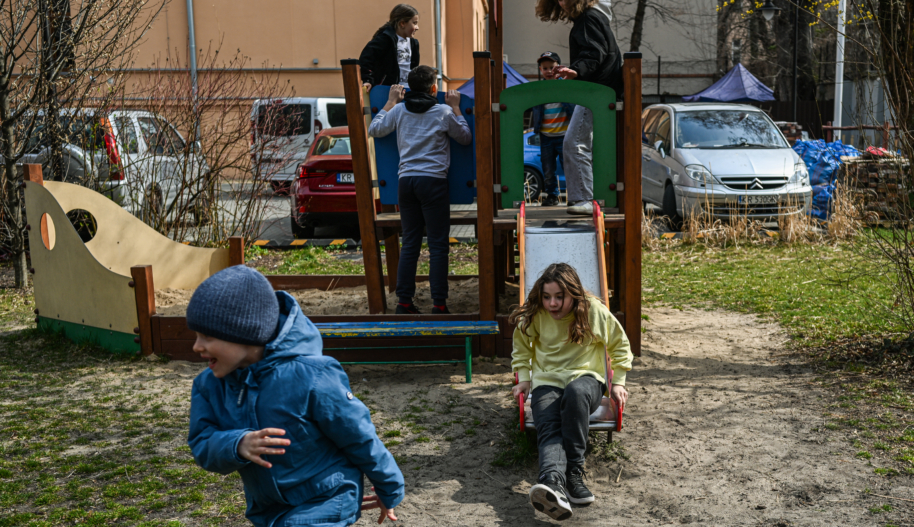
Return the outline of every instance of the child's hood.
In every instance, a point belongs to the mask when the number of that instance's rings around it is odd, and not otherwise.
[[[298,356],[322,356],[322,340],[319,330],[304,314],[295,298],[283,291],[278,291],[276,295],[280,305],[280,314],[278,326],[278,332],[275,338],[265,346],[264,357],[261,361],[257,363],[258,369],[274,366],[277,362]]]
[[[593,7],[606,15],[607,18],[611,23],[612,19],[611,0],[599,0],[597,4]]]

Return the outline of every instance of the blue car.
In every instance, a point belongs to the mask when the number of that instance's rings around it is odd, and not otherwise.
[[[525,187],[525,198],[528,202],[539,199],[540,193],[544,190],[544,182],[540,146],[540,138],[539,134],[529,131],[524,134],[524,165]],[[561,161],[558,161],[556,170],[560,192],[565,192],[565,180],[563,167]]]

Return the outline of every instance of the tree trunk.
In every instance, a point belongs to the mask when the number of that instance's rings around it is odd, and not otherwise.
[[[725,1],[719,7],[717,15],[717,44],[716,48],[717,54],[717,70],[715,73],[715,80],[719,80],[730,68],[730,31],[732,27],[731,16],[733,6],[739,8],[741,4],[730,4]]]
[[[635,15],[633,21],[633,25],[631,37],[630,50],[632,52],[636,52],[640,50],[643,32],[643,24],[645,16],[646,6],[646,0],[638,0]]]
[[[28,280],[23,217],[22,197],[20,187],[21,177],[15,165],[15,141],[14,124],[6,120],[9,113],[9,93],[0,93],[0,122],[5,123],[1,129],[4,161],[3,169],[4,173],[2,192],[5,196],[5,213],[7,217],[4,226],[9,231],[5,233],[8,249],[12,255],[12,262],[14,269],[16,288],[24,288],[28,286]]]

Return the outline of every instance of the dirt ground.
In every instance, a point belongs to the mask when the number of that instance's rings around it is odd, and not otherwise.
[[[299,302],[306,315],[346,315],[369,314],[366,287],[333,289],[329,291],[317,290],[297,290],[289,291]],[[459,281],[450,281],[449,287],[448,309],[453,313],[471,313],[479,311],[478,278]],[[183,316],[193,291],[178,289],[162,289],[156,291],[157,312],[162,315]],[[414,302],[422,313],[431,313],[432,303],[428,282],[419,282],[417,286]],[[506,293],[500,297],[498,313],[505,314],[510,313],[511,306],[518,304],[518,286],[506,283]],[[392,313],[396,305],[396,296],[387,294],[388,308]]]
[[[606,463],[599,454],[606,437],[601,435],[588,457],[589,486],[598,499],[592,506],[577,508],[565,525],[706,525],[825,526],[914,525],[914,502],[882,499],[875,494],[914,500],[914,478],[903,476],[888,478],[876,475],[867,461],[859,458],[843,433],[824,429],[823,400],[832,397],[811,383],[814,374],[792,361],[783,346],[787,338],[777,325],[761,322],[754,316],[718,311],[702,311],[648,308],[643,356],[636,359],[627,382],[631,395],[625,416],[625,431],[614,435],[629,457]],[[407,483],[407,497],[397,509],[401,526],[531,526],[557,523],[534,511],[527,501],[527,491],[537,474],[535,463],[506,469],[490,465],[504,446],[515,407],[509,393],[511,378],[508,359],[482,360],[474,365],[473,384],[465,384],[459,366],[347,366],[353,391],[371,408],[379,433],[399,462]],[[171,370],[157,380],[171,384],[174,397],[188,396],[192,379],[201,365],[173,362],[153,367]],[[872,514],[869,509],[887,502],[896,509],[890,514]],[[376,515],[368,514],[357,523],[361,527],[375,524]]]

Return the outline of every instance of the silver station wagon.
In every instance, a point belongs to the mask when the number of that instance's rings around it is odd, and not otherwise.
[[[737,214],[764,221],[790,214],[805,214],[811,203],[811,190],[807,169],[803,161],[792,149],[773,121],[760,109],[748,105],[717,103],[652,104],[642,112],[642,201],[661,207],[664,215],[677,224],[686,216],[701,214],[715,218],[725,218]]]

